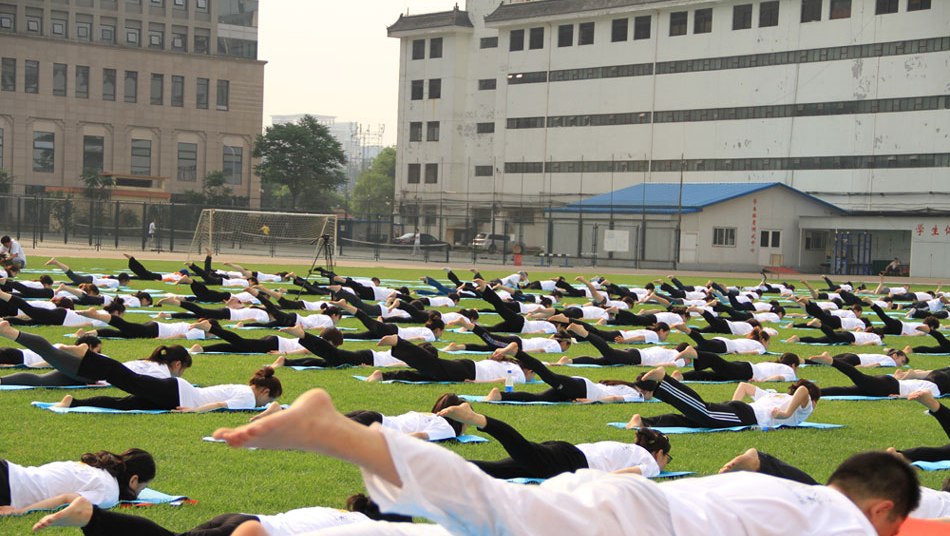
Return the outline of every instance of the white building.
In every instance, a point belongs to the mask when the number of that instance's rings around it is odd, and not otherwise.
[[[496,0],[468,0],[466,10],[402,17],[389,28],[389,35],[401,39],[398,124],[397,205],[405,224],[425,226],[449,239],[504,225],[529,244],[548,248],[553,241],[542,225],[547,208],[643,182],[703,182],[780,182],[850,211],[903,211],[922,208],[950,209],[950,5],[926,0],[540,0],[498,4]]]

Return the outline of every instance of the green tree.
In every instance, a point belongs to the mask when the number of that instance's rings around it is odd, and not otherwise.
[[[385,214],[391,210],[394,197],[396,165],[396,151],[394,147],[387,147],[381,151],[373,161],[369,168],[360,174],[354,185],[352,201],[352,212],[359,214]]]
[[[275,184],[287,186],[291,200],[291,209],[296,209],[301,195],[308,199],[335,191],[346,181],[342,171],[346,161],[341,144],[332,137],[327,127],[318,123],[313,116],[307,115],[295,123],[278,124],[267,127],[264,134],[256,138],[253,155],[262,161],[254,168],[265,186]]]
[[[232,195],[232,189],[227,185],[225,176],[221,170],[208,172],[203,178],[202,193],[205,203],[211,205],[221,205],[228,204]]]
[[[103,201],[108,200],[111,196],[112,190],[115,184],[113,177],[102,175],[100,172],[93,169],[87,169],[83,171],[80,179],[84,186],[84,196],[89,199],[96,201]]]
[[[0,169],[0,193],[9,193],[15,180],[14,176],[10,173],[4,169]]]

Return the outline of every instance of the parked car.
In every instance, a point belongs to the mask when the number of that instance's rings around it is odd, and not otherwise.
[[[505,247],[507,241],[509,251],[514,243],[509,236],[503,234],[477,233],[471,244],[474,249],[481,250],[487,250],[488,254],[493,254],[497,251]]]
[[[451,249],[451,245],[447,242],[438,239],[432,235],[427,233],[419,233],[420,237],[420,245],[424,246],[433,247],[431,246],[443,247],[446,249]],[[414,245],[416,233],[409,232],[411,233],[406,233],[393,239],[393,244],[410,245]]]

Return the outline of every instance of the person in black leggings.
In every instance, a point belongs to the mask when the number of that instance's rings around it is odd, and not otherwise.
[[[19,297],[0,291],[0,300],[6,301],[11,307],[15,307],[30,318],[26,319],[12,316],[4,318],[11,324],[16,325],[39,325],[64,326],[71,307],[58,307],[51,309],[36,307]],[[102,309],[108,314],[109,319],[118,318],[125,312],[125,306],[121,300],[116,300]],[[61,304],[72,304],[71,301],[60,300]],[[75,314],[82,314],[80,311]]]
[[[659,322],[657,316],[651,313],[639,314],[634,313],[629,310],[619,309],[614,310],[610,308],[609,312],[613,312],[613,318],[608,318],[606,323],[610,325],[645,326],[653,326]],[[680,315],[682,322],[686,322],[686,310],[678,306],[670,307],[670,311]]]
[[[205,352],[232,353],[258,353],[265,354],[279,349],[279,337],[275,335],[268,335],[257,339],[245,338],[232,331],[225,329],[214,318],[194,324],[196,328],[204,330],[227,342],[211,344],[203,347],[197,344],[191,350],[199,350]]]
[[[683,325],[677,329],[685,332],[696,343],[695,348],[699,351],[711,352],[720,354],[729,352],[726,341],[718,339],[704,339],[701,333],[697,330]],[[766,332],[757,327],[745,338],[757,341],[767,348],[771,336]]]
[[[11,279],[6,279],[0,286],[0,290],[11,293],[16,292],[20,297],[27,298],[34,298],[49,299],[54,296],[54,291],[52,287],[54,280],[48,275],[42,275],[38,281],[42,284],[42,288],[36,288],[26,285],[21,282]]]
[[[834,315],[823,309],[815,302],[807,298],[802,297],[795,300],[803,305],[806,313],[816,319],[819,320],[822,326],[826,326],[833,330],[842,329],[842,322],[841,317]],[[859,304],[851,307],[857,317],[863,311]],[[807,325],[795,325],[795,327],[812,327]],[[862,319],[867,326],[871,325],[866,319]]]
[[[211,285],[221,285],[226,278],[229,279],[228,275],[223,275],[212,268],[212,256],[206,256],[204,263],[204,268],[200,267],[193,263],[189,265],[189,269],[194,273],[203,279],[206,284]],[[247,280],[249,286],[257,285],[258,283],[256,277],[250,276],[251,277],[241,278]]]
[[[688,381],[754,381],[754,368],[752,363],[741,361],[727,361],[715,353],[705,352],[698,352],[693,361],[694,370],[683,372],[679,377],[674,376],[679,372],[674,371],[672,375],[678,379]],[[786,353],[774,362],[786,365],[797,371],[801,361],[797,354],[791,353]],[[779,375],[775,379],[783,381]],[[768,379],[757,381],[770,381]]]
[[[905,323],[889,316],[876,304],[870,300],[866,302],[884,323],[883,333],[891,335],[902,335],[904,330]],[[939,330],[940,326],[939,319],[929,316],[923,320],[923,324],[927,326],[932,330]]]
[[[434,381],[455,382],[476,381],[476,367],[474,361],[467,359],[441,359],[437,350],[430,344],[415,345],[392,334],[380,340],[380,345],[392,345],[392,356],[404,362],[415,370],[404,370],[387,372],[375,371],[366,381],[377,381],[396,380],[418,382]],[[514,367],[519,365],[512,361]],[[524,371],[527,378],[528,371]]]
[[[482,299],[489,303],[502,318],[503,322],[490,326],[483,326],[486,331],[494,333],[498,332],[509,333],[522,333],[526,319],[517,312],[505,304],[495,291],[487,287],[481,279],[478,288],[482,296]]]
[[[916,346],[911,349],[913,353],[928,353],[937,354],[950,353],[950,341],[939,331],[931,328],[927,333],[936,340],[938,346],[934,347],[922,346]],[[907,348],[905,348],[905,353],[907,352]]]
[[[851,345],[855,343],[856,339],[853,333],[849,331],[836,331],[822,324],[819,328],[824,334],[824,337],[801,337],[794,335],[783,342],[798,342],[812,344],[843,345]],[[864,331],[870,333],[874,333],[883,339],[884,335],[883,330],[879,328],[869,328]]]
[[[558,363],[586,364],[606,366],[619,365],[641,365],[641,353],[637,348],[618,349],[611,346],[601,337],[596,333],[589,331],[579,323],[573,323],[568,326],[567,330],[575,334],[578,338],[591,343],[600,353],[602,357],[598,358],[587,356],[581,356],[570,358],[563,358]]]
[[[219,291],[210,289],[203,283],[196,281],[192,281],[189,277],[184,277],[179,282],[190,284],[191,290],[197,301],[212,303],[218,303],[229,300],[233,295],[229,292]],[[248,287],[245,291],[256,295],[256,291]]]
[[[909,400],[915,400],[923,405],[928,409],[928,413],[936,419],[946,435],[950,438],[950,409],[937,401],[929,391],[918,391],[907,396]],[[930,461],[928,462],[950,460],[950,443],[939,447],[920,447],[896,450],[908,461]]]
[[[587,390],[585,378],[558,374],[551,371],[541,361],[526,353],[518,351],[515,355],[515,359],[521,364],[524,369],[531,370],[535,376],[550,386],[547,390],[537,393],[521,391],[503,392],[498,392],[499,400],[503,401],[542,402],[567,402],[587,398]]]
[[[83,385],[94,383],[94,381],[54,370],[50,372],[39,374],[27,372],[16,373],[0,377],[0,384],[41,387],[57,387]],[[23,355],[21,350],[10,347],[0,349],[0,363],[7,364],[18,364],[23,362]],[[76,345],[84,344],[88,345],[90,351],[97,353],[101,352],[102,342],[97,336],[85,335],[76,339]]]
[[[390,323],[385,323],[369,317],[365,312],[356,309],[352,305],[340,303],[340,308],[349,312],[359,319],[368,330],[364,332],[348,333],[346,338],[367,340],[380,339],[385,336],[390,335],[397,335],[400,329],[397,325]],[[445,327],[441,319],[434,318],[430,318],[426,323],[425,327],[429,328],[432,332],[436,339],[442,335]]]
[[[868,375],[861,372],[854,366],[837,357],[814,356],[813,359],[829,364],[845,375],[853,382],[854,386],[843,386],[823,387],[821,391],[823,396],[858,396],[887,397],[899,395],[901,391],[899,379],[889,375]],[[950,372],[943,370],[935,370],[928,373],[923,379],[932,383],[936,384],[941,393],[950,392]]]
[[[82,330],[76,333],[96,335],[100,337],[133,339],[142,338],[159,338],[160,332],[159,323],[154,321],[150,321],[143,323],[136,323],[128,321],[121,317],[113,314],[107,317],[104,313],[89,309],[91,310],[81,311],[78,314],[106,322],[115,329],[101,328],[86,331]]]
[[[480,338],[485,343],[481,345],[468,343],[463,344],[457,343],[450,343],[447,349],[453,351],[464,350],[478,352],[491,352],[507,346],[512,343],[516,344],[519,350],[523,350],[523,338],[516,336],[508,336],[495,333],[491,333],[481,326],[470,322],[463,321],[463,325]],[[570,336],[562,332],[554,335],[554,340],[558,341],[562,351],[567,351],[572,344]]]
[[[286,328],[285,332],[299,338],[299,343],[317,357],[294,358],[278,357],[272,366],[276,367],[287,366],[323,367],[356,366],[364,365],[369,366],[375,366],[374,351],[370,349],[365,349],[353,351],[342,348],[344,341],[344,335],[336,328],[327,328],[322,331],[319,336],[304,332],[302,328]]]
[[[452,421],[458,421],[477,428],[498,440],[510,457],[504,459],[492,461],[468,460],[480,469],[494,478],[504,479],[519,478],[550,478],[562,473],[572,472],[589,467],[589,462],[583,451],[573,444],[563,441],[547,441],[540,443],[528,441],[515,428],[500,420],[474,412],[468,403],[442,410],[438,414]],[[641,447],[653,456],[661,470],[667,465],[671,448],[670,442],[666,435],[651,429],[647,428],[638,431],[634,444]]]
[[[129,270],[135,274],[135,278],[142,280],[162,281],[164,276],[160,273],[150,271],[140,262],[132,256],[128,254],[123,254],[128,260],[128,264]],[[183,271],[179,273],[185,274],[187,272],[183,270]]]
[[[292,293],[296,295],[302,294],[313,295],[328,295],[332,293],[327,287],[312,283],[298,276],[295,276],[292,281],[296,285],[301,288]]]

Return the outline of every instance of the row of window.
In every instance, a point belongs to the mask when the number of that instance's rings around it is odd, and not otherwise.
[[[407,173],[407,184],[419,184],[424,171],[424,178],[425,184],[434,184],[438,183],[438,164],[430,163],[424,164],[413,163],[408,164]]]
[[[659,75],[786,65],[853,59],[894,56],[945,51],[950,50],[950,37],[933,38],[789,51],[747,55],[659,62],[655,63],[655,73]],[[519,73],[507,74],[508,84],[522,84],[639,76],[648,76],[654,74],[654,63],[620,65]]]
[[[583,173],[638,172],[652,171],[658,172],[701,171],[774,171],[907,168],[941,168],[950,167],[950,153],[926,153],[921,154],[802,157],[711,159],[664,160],[633,160],[587,161],[505,162],[504,169],[506,173]]]
[[[17,60],[13,58],[0,58],[0,91],[17,91]],[[37,94],[40,90],[40,62],[33,60],[24,60],[23,92]],[[83,99],[90,98],[91,71],[89,66],[76,65],[74,69],[74,97]],[[52,95],[65,97],[68,93],[69,66],[66,64],[52,63]],[[149,103],[155,105],[164,105],[166,90],[165,75],[160,73],[151,73],[149,81]],[[123,102],[138,103],[139,71],[127,71],[123,72]],[[104,68],[101,75],[102,91],[102,100],[115,102],[117,89],[117,69]],[[174,107],[183,107],[185,98],[185,76],[171,75],[169,87],[169,104]],[[200,109],[209,109],[210,78],[197,78],[195,86],[195,106]],[[216,80],[216,109],[222,111],[229,110],[230,81],[226,80]]]
[[[777,105],[667,111],[618,113],[512,118],[507,119],[507,128],[512,129],[605,126],[658,123],[694,122],[800,117],[922,111],[950,109],[950,95],[846,101]]]
[[[53,173],[55,169],[56,136],[53,132],[33,131],[32,171],[42,173]],[[101,173],[105,170],[105,137],[101,136],[83,135],[82,164],[83,170]],[[197,176],[199,147],[197,143],[178,142],[177,147],[177,169],[176,178],[180,181],[197,181]],[[129,173],[133,175],[152,176],[152,140],[132,138],[130,142],[130,166]],[[222,149],[222,169],[227,183],[237,185],[242,183],[244,147],[224,145]],[[0,169],[2,169],[3,141],[3,129],[0,129]]]
[[[732,227],[714,227],[712,237],[712,246],[717,247],[727,247],[736,248],[736,233],[737,229]],[[775,230],[764,230],[760,231],[759,246],[763,248],[777,248],[781,247],[781,231]],[[810,248],[806,247],[806,249],[816,249]]]
[[[425,80],[412,80],[410,86],[410,100],[420,100],[424,99]],[[441,79],[428,79],[428,99],[437,99],[441,98]]]
[[[426,58],[426,39],[418,39],[412,41],[411,56],[412,60],[421,60]],[[443,38],[439,37],[437,38],[432,38],[428,40],[429,48],[429,58],[434,59],[441,58],[443,50]]]
[[[439,141],[440,135],[440,121],[430,121],[425,123],[425,141],[430,142],[435,142]],[[409,127],[409,142],[419,142],[423,141],[423,122],[410,122]],[[476,132],[479,134],[495,133],[495,122],[480,122],[476,124]]]

